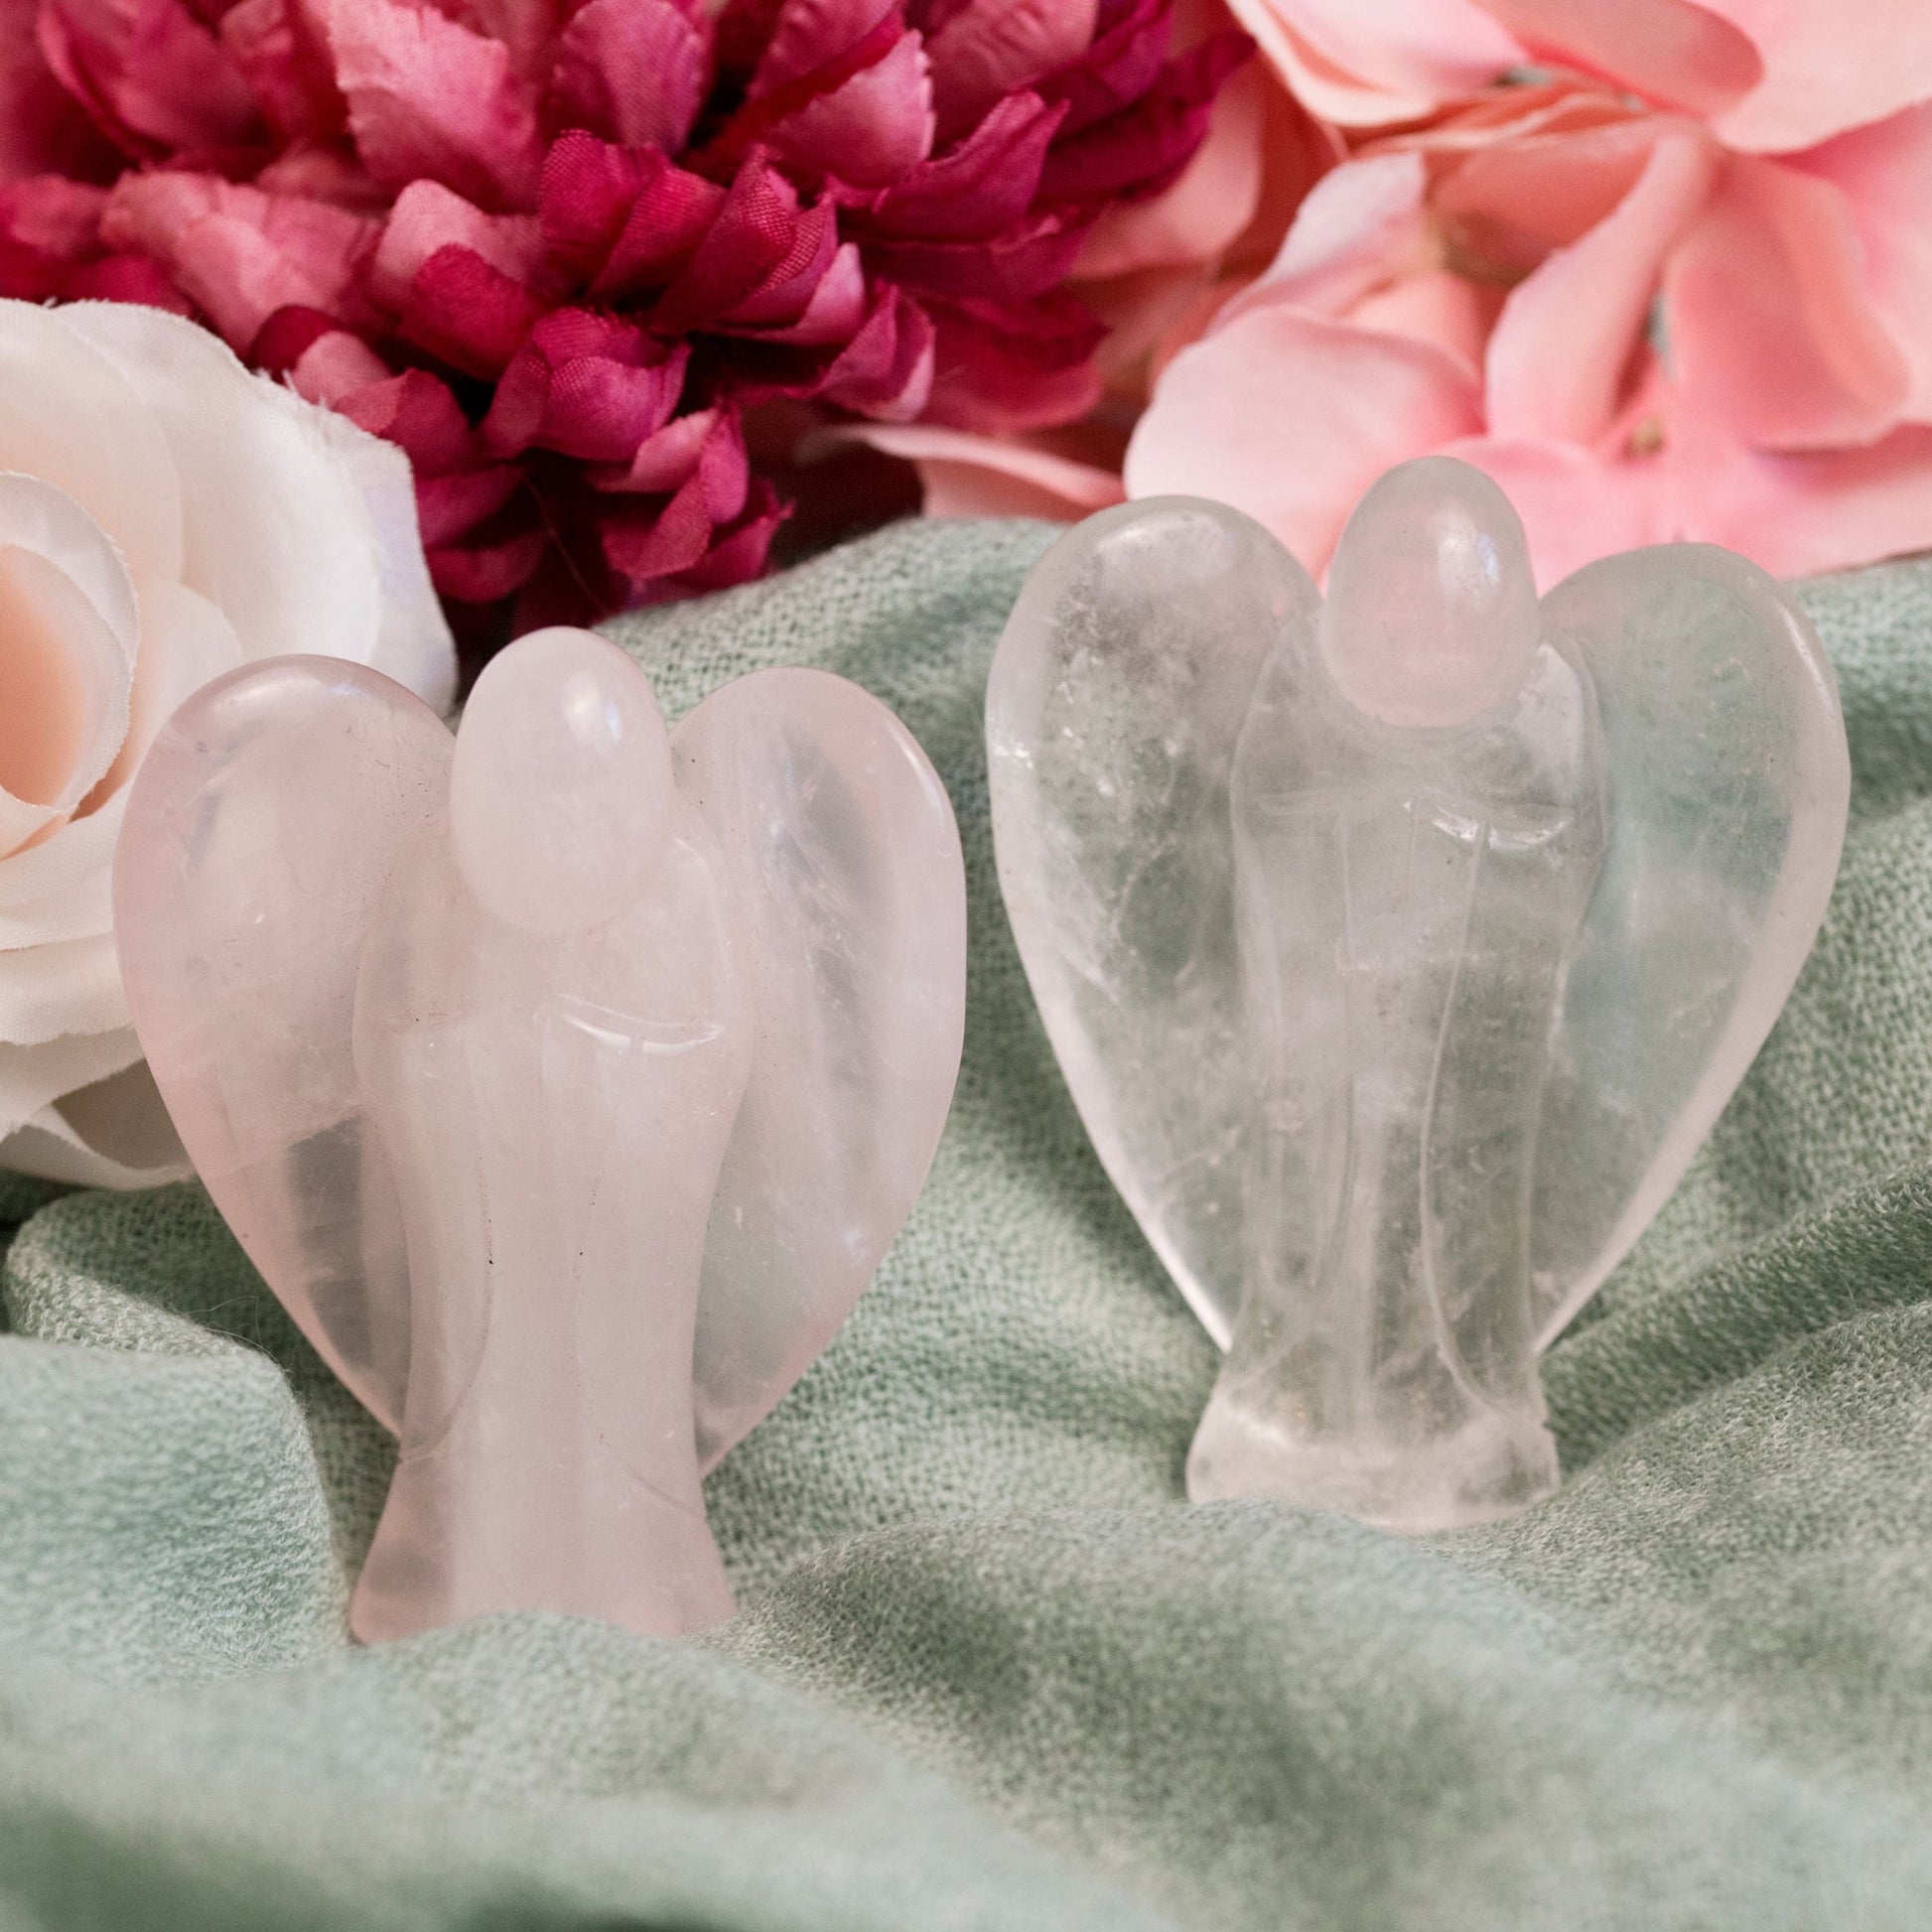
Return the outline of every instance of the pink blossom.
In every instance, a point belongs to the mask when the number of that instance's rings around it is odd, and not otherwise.
[[[1418,130],[1365,144],[1313,190],[1273,264],[1171,359],[1123,465],[1130,494],[1195,490],[1247,507],[1316,570],[1324,565],[1348,507],[1379,472],[1412,456],[1445,449],[1486,469],[1512,493],[1545,582],[1606,551],[1674,539],[1721,542],[1785,575],[1843,566],[1932,544],[1932,397],[1922,383],[1931,322],[1919,184],[1932,180],[1932,107],[1916,108],[1795,156],[1733,153],[1698,118],[1653,110],[1578,80],[1495,90]]]

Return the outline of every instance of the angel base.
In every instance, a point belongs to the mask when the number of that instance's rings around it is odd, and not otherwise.
[[[1346,1514],[1371,1525],[1404,1534],[1423,1534],[1505,1519],[1554,1493],[1561,1481],[1556,1445],[1540,1414],[1488,1408],[1475,1412],[1454,1431],[1421,1441],[1365,1434],[1316,1438],[1219,1388],[1203,1416],[1187,1460],[1188,1499],[1198,1502],[1258,1497]]]

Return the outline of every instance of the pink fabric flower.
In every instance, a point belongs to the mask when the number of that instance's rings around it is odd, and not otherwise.
[[[1420,129],[1364,144],[1310,195],[1276,260],[1168,364],[1123,465],[1130,494],[1196,491],[1236,503],[1270,525],[1311,569],[1323,567],[1351,503],[1392,463],[1443,450],[1484,467],[1513,496],[1546,583],[1597,555],[1643,543],[1695,539],[1726,544],[1784,575],[1833,569],[1932,544],[1932,278],[1923,196],[1932,179],[1932,107],[1917,107],[1793,155],[1735,153],[1703,120],[1570,79],[1495,90]]]
[[[1027,433],[1081,416],[1102,394],[1104,322],[1061,285],[1113,211],[1152,202],[1183,176],[1248,41],[1230,28],[1174,45],[1170,0],[0,0],[16,30],[0,58],[0,291],[43,298],[104,293],[169,306],[208,322],[240,354],[409,451],[437,587],[487,628],[586,616],[756,574],[787,509],[751,456],[765,412]],[[1152,245],[1125,227],[1109,243],[1121,260]]]

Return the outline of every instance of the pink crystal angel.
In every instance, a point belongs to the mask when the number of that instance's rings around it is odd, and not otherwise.
[[[379,676],[332,660],[285,658],[216,681],[177,713],[150,754],[131,796],[116,868],[116,922],[130,1004],[155,1076],[213,1199],[311,1341],[402,1446],[391,1492],[350,1608],[356,1633],[372,1640],[514,1606],[582,1612],[668,1635],[729,1616],[733,1600],[704,1514],[700,1477],[777,1402],[842,1322],[921,1187],[951,1098],[964,1023],[964,882],[957,833],[944,789],[903,726],[856,685],[817,671],[772,669],[725,686],[668,735],[645,680],[619,649],[587,632],[548,630],[511,645],[481,678],[456,739],[419,701]]]

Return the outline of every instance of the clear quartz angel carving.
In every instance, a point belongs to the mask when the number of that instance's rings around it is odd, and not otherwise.
[[[944,787],[897,720],[854,685],[813,670],[762,671],[724,687],[668,735],[644,678],[613,644],[561,629],[512,644],[483,674],[456,739],[410,695],[375,675],[320,659],[275,660],[210,685],[170,721],[136,781],[116,865],[116,922],[131,1005],[158,1083],[208,1189],[266,1278],[332,1366],[401,1442],[396,1475],[350,1608],[358,1635],[385,1638],[493,1608],[550,1607],[675,1634],[728,1616],[733,1599],[705,1518],[700,1476],[776,1402],[840,1325],[918,1193],[949,1104],[963,1026],[964,880]]]
[[[1512,1514],[1558,1483],[1536,1358],[1633,1243],[1680,1176],[1775,1020],[1823,917],[1843,836],[1850,773],[1831,671],[1803,618],[1768,578],[1729,554],[1686,545],[1629,554],[1583,570],[1538,604],[1516,516],[1492,483],[1461,464],[1430,458],[1390,473],[1359,505],[1336,550],[1325,601],[1280,545],[1236,512],[1182,498],[1128,505],[1080,525],[1037,568],[1003,636],[989,688],[988,737],[1001,888],[1047,1031],[1101,1158],[1162,1259],[1227,1355],[1187,1463],[1190,1496],[1272,1495],[1415,1532]]]

